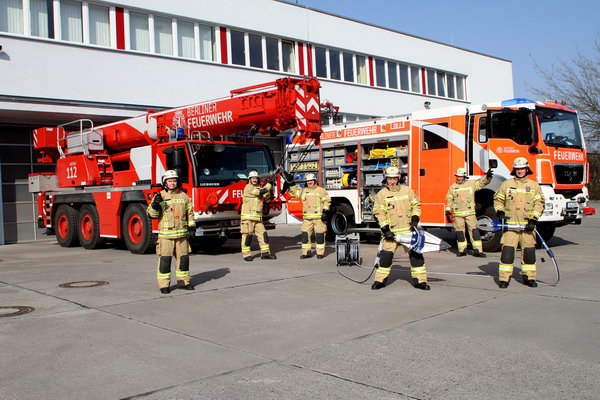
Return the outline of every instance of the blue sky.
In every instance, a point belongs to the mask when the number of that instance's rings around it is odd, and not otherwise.
[[[560,60],[569,61],[575,56],[578,48],[583,54],[592,55],[594,41],[600,33],[600,1],[596,0],[508,0],[498,1],[476,0],[411,0],[288,0],[292,3],[377,25],[413,35],[512,61],[515,97],[535,98],[526,85],[544,89],[544,82],[534,70],[534,61],[548,70]]]

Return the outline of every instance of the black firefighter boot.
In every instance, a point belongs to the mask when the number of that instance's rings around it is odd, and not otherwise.
[[[413,278],[413,284],[414,288],[424,290],[430,290],[430,286],[426,283],[428,282],[420,282],[419,284],[418,278]]]
[[[485,258],[487,257],[485,253],[481,252],[477,249],[473,249],[473,256],[476,257]]]
[[[508,281],[499,281],[499,285],[498,283],[499,288],[504,289],[508,287],[509,286],[510,278],[511,280],[510,276]]]
[[[373,290],[378,290],[386,286],[388,277],[384,278],[382,282],[375,281],[372,285],[371,288]]]
[[[262,253],[261,255],[261,259],[271,259],[273,260],[278,258],[276,256],[269,253]]]
[[[528,286],[534,288],[538,287],[537,281],[529,279],[527,275],[522,275],[523,283]]]

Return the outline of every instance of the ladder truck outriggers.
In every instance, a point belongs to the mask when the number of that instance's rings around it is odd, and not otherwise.
[[[147,216],[146,209],[153,195],[160,190],[162,175],[167,170],[177,170],[184,190],[192,200],[197,228],[194,242],[213,248],[222,245],[227,238],[239,236],[239,216],[243,190],[249,170],[256,170],[261,177],[282,172],[275,165],[272,153],[266,144],[252,143],[254,134],[275,135],[282,131],[292,132],[297,142],[318,141],[321,130],[319,95],[320,84],[316,78],[294,78],[286,77],[269,83],[233,90],[228,97],[147,114],[95,127],[91,120],[80,120],[55,127],[34,129],[34,148],[41,152],[40,162],[55,164],[55,172],[29,175],[29,191],[37,194],[37,225],[56,235],[59,245],[67,247],[79,244],[88,249],[98,248],[106,239],[122,239],[133,254],[145,253],[154,246],[158,223]],[[277,184],[270,202],[265,206],[264,217],[266,221],[281,213],[283,199],[280,195],[281,184]],[[236,136],[223,141],[225,135]]]
[[[553,236],[556,227],[567,224],[580,224],[584,214],[594,213],[595,209],[587,208],[589,198],[586,186],[589,181],[589,167],[585,145],[576,111],[561,104],[520,99],[513,99],[474,106],[457,106],[419,111],[406,115],[352,123],[332,125],[324,128],[318,152],[312,155],[313,163],[294,163],[295,154],[291,153],[288,169],[294,171],[296,180],[302,180],[304,174],[313,169],[321,171],[320,180],[332,198],[332,211],[329,223],[329,234],[342,234],[352,230],[362,232],[379,231],[373,215],[373,200],[383,181],[383,168],[397,165],[406,176],[406,183],[415,191],[422,203],[421,225],[425,227],[451,228],[445,217],[445,195],[455,179],[454,174],[459,167],[466,168],[471,179],[481,178],[490,167],[494,170],[494,178],[488,186],[476,193],[476,209],[484,250],[493,251],[500,247],[501,232],[486,231],[481,228],[496,217],[493,205],[493,195],[503,181],[510,178],[513,160],[517,157],[526,157],[534,173],[533,177],[541,186],[546,200],[544,212],[539,221],[538,230],[546,240]],[[296,216],[300,216],[297,201],[291,199],[287,209]]]

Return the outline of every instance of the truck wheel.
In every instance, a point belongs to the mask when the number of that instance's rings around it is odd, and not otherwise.
[[[540,235],[541,235],[545,242],[548,242],[553,236],[555,232],[556,227],[555,223],[547,223],[541,222],[543,223],[538,223],[536,229]]]
[[[211,252],[215,252],[225,244],[228,238],[227,237],[211,236],[206,237],[197,237],[193,238],[191,242],[191,246],[194,252],[199,252],[199,251],[211,253]]]
[[[348,232],[348,229],[354,226],[354,213],[350,205],[344,204],[339,204],[333,207],[333,212],[328,222],[327,237],[332,240],[334,240],[336,235],[345,234]]]
[[[134,203],[127,206],[122,221],[122,234],[126,245],[132,254],[143,254],[148,252],[153,248],[155,241],[152,231],[152,226],[151,221],[146,212],[146,207],[138,203]]]
[[[71,247],[79,245],[79,240],[77,232],[77,210],[71,206],[63,204],[58,207],[55,216],[55,232],[57,241],[61,247]]]
[[[492,252],[497,251],[501,246],[501,242],[502,232],[500,231],[493,233],[480,230],[482,245],[484,252]],[[490,206],[485,209],[485,212],[477,217],[478,221],[481,220],[488,220],[497,219],[497,216],[493,206]]]
[[[84,204],[79,211],[79,216],[77,225],[78,227],[78,235],[82,246],[86,249],[96,249],[105,243],[105,239],[100,236],[100,225],[98,212],[96,206],[88,204]]]

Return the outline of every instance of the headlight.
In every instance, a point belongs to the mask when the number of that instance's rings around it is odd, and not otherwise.
[[[567,208],[576,208],[578,207],[578,203],[575,201],[570,201],[568,202],[567,203]]]

